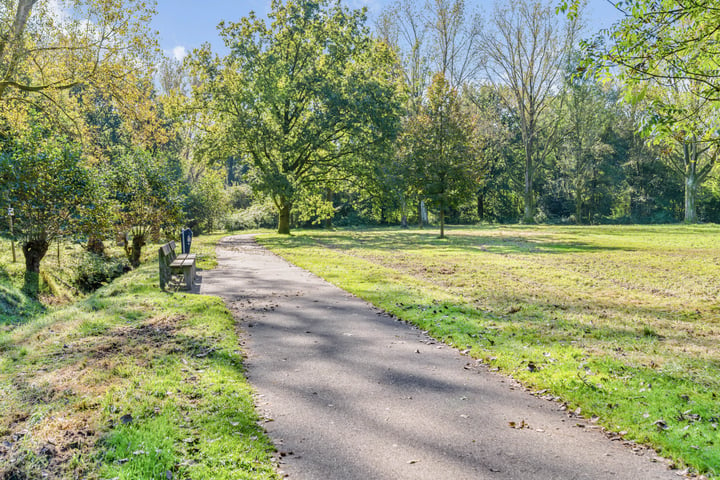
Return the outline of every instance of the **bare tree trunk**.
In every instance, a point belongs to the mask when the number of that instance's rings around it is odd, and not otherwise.
[[[144,234],[133,234],[132,243],[130,250],[129,260],[132,267],[136,268],[140,266],[140,261],[141,257],[142,247],[146,245],[146,240]]]
[[[102,240],[99,236],[93,235],[89,235],[88,242],[86,248],[87,251],[95,254],[99,256],[105,256],[105,248],[104,244]]]
[[[523,222],[528,224],[534,222],[535,211],[533,189],[532,166],[532,153],[526,150],[530,149],[526,146],[524,194],[524,209]]]
[[[481,189],[477,194],[477,214],[480,221],[484,221],[484,193]]]
[[[695,174],[694,169],[686,173],[685,181],[684,216],[684,221],[687,223],[697,223],[696,203],[698,182]]]
[[[441,197],[440,202],[440,238],[445,238],[444,230],[445,218],[445,205],[444,198]]]
[[[334,197],[332,189],[328,188],[327,187],[326,195],[326,199],[332,206],[334,199]],[[330,217],[325,220],[325,228],[330,229],[332,228],[332,223],[333,217]]]

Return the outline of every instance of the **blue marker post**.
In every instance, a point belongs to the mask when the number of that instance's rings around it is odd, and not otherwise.
[[[192,240],[192,232],[190,228],[185,228],[181,230],[181,249],[183,254],[189,254]]]

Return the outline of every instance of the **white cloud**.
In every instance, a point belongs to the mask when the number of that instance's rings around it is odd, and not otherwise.
[[[176,60],[181,61],[183,60],[186,55],[187,57],[187,50],[184,46],[180,45],[176,46],[172,49],[172,55]]]

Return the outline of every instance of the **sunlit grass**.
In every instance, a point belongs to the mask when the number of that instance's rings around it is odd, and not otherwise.
[[[272,460],[274,448],[264,434],[253,405],[252,392],[244,376],[242,356],[232,316],[219,299],[180,292],[164,292],[159,289],[155,244],[146,247],[146,264],[73,304],[51,307],[47,311],[4,326],[0,336],[0,478],[11,478],[162,479],[172,478],[277,479]],[[213,245],[219,236],[198,237],[194,244],[206,269],[214,263]]]
[[[720,230],[717,226],[581,227],[510,226],[451,230],[448,240],[438,239],[435,231],[385,229],[369,231],[301,232],[289,237],[276,235],[260,237],[260,241],[299,265],[401,317],[523,381],[526,385],[558,396],[588,416],[596,415],[608,431],[623,432],[624,438],[654,445],[660,452],[707,473],[720,474],[720,303],[720,248],[716,245]]]

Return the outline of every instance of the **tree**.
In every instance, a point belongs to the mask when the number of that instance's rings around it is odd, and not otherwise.
[[[15,214],[15,233],[20,236],[26,267],[26,289],[31,293],[37,293],[40,264],[52,242],[69,233],[81,209],[92,207],[94,185],[91,173],[83,164],[78,150],[70,146],[65,138],[56,138],[38,127],[24,136],[5,142],[0,153],[0,198],[6,207],[13,207]]]
[[[143,0],[61,0],[55,2],[32,0],[8,0],[0,8],[0,101],[6,102],[16,100],[32,102],[35,97],[53,98],[59,92],[90,82],[102,82],[114,92],[120,92],[126,87],[121,80],[130,73],[143,71],[145,66],[138,62],[127,62],[128,59],[150,59],[156,44],[149,32],[149,21],[155,9]]]
[[[554,108],[553,104],[561,100],[560,91],[567,62],[577,31],[577,24],[574,20],[561,25],[550,6],[534,0],[523,0],[512,5],[498,6],[491,18],[489,28],[482,35],[480,47],[487,58],[486,63],[487,80],[498,87],[498,92],[502,100],[515,115],[520,128],[524,153],[524,207],[523,222],[534,222],[535,208],[533,182],[536,170],[553,150],[559,138],[559,121],[551,115]]]
[[[575,205],[575,221],[582,224],[585,217],[591,223],[594,205],[592,201],[594,186],[598,184],[602,162],[613,154],[614,150],[605,137],[612,120],[612,111],[609,104],[612,101],[593,78],[579,77],[570,77],[566,94],[567,99],[564,111],[567,123],[565,140],[560,148],[558,161],[561,172],[566,174]]]
[[[698,189],[711,173],[716,163],[720,149],[717,136],[717,129],[720,125],[719,112],[697,91],[703,87],[693,80],[681,80],[667,81],[665,85],[658,85],[652,79],[645,88],[644,98],[648,104],[644,132],[652,142],[661,146],[669,165],[681,175],[684,181],[684,222],[695,223],[697,219],[697,199]],[[692,118],[686,118],[691,111]]]
[[[142,150],[135,150],[124,153],[111,161],[109,176],[109,187],[118,206],[118,228],[125,238],[125,250],[128,260],[134,268],[139,266],[143,248],[151,236],[157,235],[164,230],[176,227],[181,221],[181,203],[178,191],[180,178],[179,169],[175,168],[166,160]]]
[[[372,160],[364,153],[392,140],[397,126],[397,102],[392,68],[394,61],[392,53],[384,44],[373,40],[364,24],[364,11],[349,11],[338,2],[301,0],[282,2],[273,0],[269,26],[252,14],[236,23],[220,23],[221,34],[230,52],[224,59],[213,58],[208,45],[195,52],[192,62],[201,82],[195,90],[196,98],[219,115],[215,139],[220,139],[231,151],[226,153],[247,158],[253,168],[254,187],[272,198],[278,210],[278,232],[289,233],[291,212],[300,192],[313,183],[331,181],[358,162]]]
[[[427,93],[427,103],[416,116],[410,118],[403,134],[404,154],[412,158],[416,164],[415,169],[422,193],[433,200],[437,204],[440,220],[440,238],[444,238],[445,216],[447,207],[468,195],[476,185],[473,157],[468,136],[470,129],[469,121],[462,112],[457,92],[451,88],[442,73],[436,73]]]
[[[707,114],[709,109],[716,110],[710,115],[718,120],[717,110],[720,105],[720,76],[717,60],[720,31],[717,27],[720,22],[720,7],[715,0],[632,0],[616,3],[616,7],[624,14],[623,18],[609,29],[602,31],[592,40],[581,42],[585,58],[580,68],[608,78],[614,78],[627,87],[625,91],[627,99],[631,101],[641,101],[653,85],[672,89],[677,82],[688,82],[694,86],[689,93],[697,99],[678,107],[677,114],[670,118],[663,116],[650,116],[645,123],[646,130],[669,120],[678,130],[693,131],[692,122],[700,115]],[[579,0],[562,1],[559,9],[573,18],[578,9]],[[720,128],[716,119],[715,129]],[[693,106],[701,108],[693,110]]]

